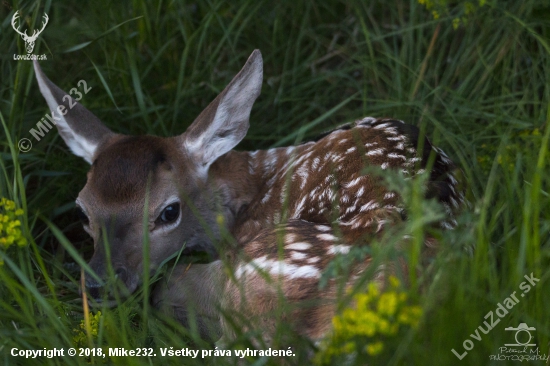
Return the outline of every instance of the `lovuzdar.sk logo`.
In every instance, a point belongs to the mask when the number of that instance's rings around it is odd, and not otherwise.
[[[40,60],[45,60],[47,55],[34,55],[32,54],[36,41],[38,37],[43,31],[48,23],[49,17],[45,12],[43,18],[42,26],[40,30],[36,29],[33,31],[32,35],[28,35],[26,30],[23,32],[19,30],[20,26],[21,25],[17,25],[18,19],[20,19],[20,15],[19,11],[16,11],[12,18],[11,24],[13,28],[22,38],[25,43],[25,48],[27,52],[27,55],[20,55],[14,54],[14,60],[31,60],[35,59]]]

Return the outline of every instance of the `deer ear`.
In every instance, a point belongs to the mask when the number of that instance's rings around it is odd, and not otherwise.
[[[89,163],[92,164],[94,156],[99,145],[109,137],[114,135],[96,116],[49,80],[45,75],[41,69],[38,62],[34,59],[34,67],[36,76],[40,90],[46,101],[51,111],[48,120],[56,125],[60,134],[65,142],[75,155],[82,157]]]
[[[194,121],[184,134],[180,136],[183,146],[204,173],[208,172],[208,167],[219,157],[234,148],[245,136],[248,130],[250,113],[253,105],[261,90],[263,75],[263,60],[259,50],[254,50],[241,70],[225,88]]]

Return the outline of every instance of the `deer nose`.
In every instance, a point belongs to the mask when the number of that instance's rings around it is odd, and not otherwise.
[[[85,285],[86,290],[91,297],[96,300],[100,300],[105,290],[105,286],[92,278],[86,278]],[[125,283],[127,276],[127,271],[125,267],[120,267],[115,270],[115,276],[118,281]]]
[[[85,282],[85,288],[89,295],[95,300],[100,300],[102,296],[102,294],[103,286],[93,279],[89,279],[87,278]]]
[[[126,282],[127,276],[127,272],[126,268],[122,267],[118,267],[115,272],[116,278],[124,283]]]

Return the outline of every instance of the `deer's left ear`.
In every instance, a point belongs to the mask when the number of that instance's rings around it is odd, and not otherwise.
[[[62,138],[75,155],[82,157],[89,163],[92,164],[93,158],[100,143],[115,135],[92,113],[49,80],[42,71],[38,62],[34,59],[34,67],[36,76],[40,90],[46,101],[51,111],[51,121],[55,123]]]
[[[194,121],[184,134],[179,137],[183,146],[187,152],[197,164],[200,171],[206,173],[210,165],[219,157],[234,148],[245,136],[248,130],[250,113],[253,105],[261,90],[263,75],[263,60],[259,50],[254,50],[242,69],[225,88]]]

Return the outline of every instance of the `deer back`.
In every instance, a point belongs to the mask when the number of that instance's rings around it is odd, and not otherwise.
[[[365,167],[375,167],[381,170],[399,170],[407,177],[413,177],[417,174],[429,174],[426,192],[427,198],[434,198],[443,204],[448,215],[440,224],[445,228],[452,228],[456,223],[453,214],[463,201],[464,196],[454,175],[456,167],[443,151],[435,147],[424,137],[422,154],[418,152],[419,132],[417,128],[394,119],[377,119],[369,117],[344,126],[329,133],[316,140],[295,147],[279,148],[248,153],[248,175],[255,184],[254,194],[245,205],[246,209],[237,217],[234,233],[239,242],[245,242],[261,228],[278,224],[289,219],[297,219],[320,224],[331,223],[338,226],[346,242],[353,243],[366,235],[379,233],[385,224],[400,221],[407,216],[399,198],[399,193],[389,190],[380,175],[365,173]],[[434,154],[434,161],[430,172],[425,171],[430,154]]]

